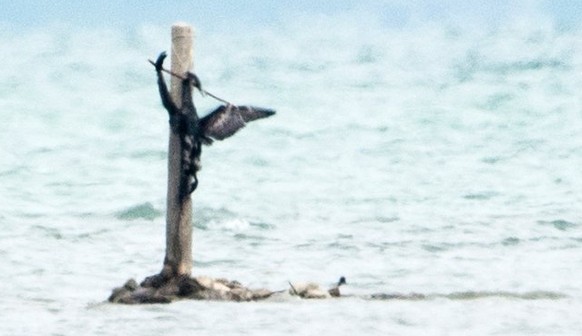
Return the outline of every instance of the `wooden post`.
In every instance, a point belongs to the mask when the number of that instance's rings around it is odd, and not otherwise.
[[[167,89],[160,73],[158,78],[163,105],[170,111],[171,121],[169,136],[166,235],[166,252],[161,273],[144,278],[140,285],[133,279],[128,280],[123,286],[114,289],[108,300],[115,303],[135,304],[140,303],[167,303],[180,298],[243,301],[259,300],[269,298],[274,292],[267,290],[253,290],[243,287],[236,281],[228,282],[216,280],[206,277],[191,277],[192,267],[192,201],[190,193],[184,193],[183,184],[187,178],[183,174],[182,158],[183,154],[182,142],[198,145],[202,135],[212,130],[210,136],[219,139],[230,136],[247,122],[273,115],[274,110],[247,106],[228,106],[229,109],[235,109],[234,114],[225,117],[230,125],[224,126],[224,117],[218,114],[222,121],[210,122],[211,126],[198,124],[184,132],[184,123],[196,120],[195,112],[188,109],[180,110],[184,101],[190,97],[182,97],[183,80],[189,80],[188,85],[192,84],[191,79],[186,73],[193,69],[193,46],[194,32],[191,26],[181,23],[172,25],[171,72],[170,98],[174,104],[168,104]],[[187,158],[198,160],[200,151],[195,146],[191,154],[187,153]],[[160,67],[160,63],[150,61],[158,71],[169,71]],[[161,64],[167,55],[162,53],[158,59]],[[213,113],[223,113],[223,109]],[[188,168],[185,173],[191,173]],[[180,112],[184,115],[175,115]],[[193,178],[189,175],[188,180]]]
[[[180,202],[179,189],[181,150],[180,137],[170,131],[169,141],[168,162],[167,214],[166,219],[166,252],[162,274],[168,277],[174,277],[182,275],[190,275],[192,268],[192,203],[190,195]],[[192,27],[183,23],[177,23],[172,26],[172,34],[171,69],[174,73],[183,74],[193,69],[193,43],[194,33]],[[172,76],[170,92],[173,101],[179,108],[182,104],[181,91],[181,79]]]

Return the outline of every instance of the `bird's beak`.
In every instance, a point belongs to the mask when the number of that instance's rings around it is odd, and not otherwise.
[[[196,88],[202,93],[204,93],[204,92],[201,87],[201,83],[199,79],[196,74],[190,73],[188,73],[188,76],[191,81],[192,81],[192,85]]]
[[[202,94],[203,92],[203,91],[201,87],[201,83],[197,77],[196,78],[194,82],[193,81],[193,86],[198,89]]]

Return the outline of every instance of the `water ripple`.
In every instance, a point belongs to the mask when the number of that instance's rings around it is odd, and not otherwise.
[[[371,300],[406,300],[410,301],[429,300],[439,299],[441,298],[459,301],[495,298],[529,300],[560,300],[570,297],[564,293],[549,291],[534,291],[519,293],[521,292],[495,291],[466,291],[464,292],[455,292],[447,294],[443,294],[435,293],[431,294],[411,293],[406,294],[392,293],[376,293],[365,297]]]
[[[556,219],[558,220],[547,221],[541,220],[537,222],[539,224],[545,226],[550,226],[560,231],[567,231],[574,228],[578,227],[579,225],[575,223],[566,220],[560,219]]]
[[[115,214],[115,217],[120,220],[128,220],[145,219],[151,221],[162,216],[163,212],[154,208],[152,204],[148,202],[139,204],[120,211]]]

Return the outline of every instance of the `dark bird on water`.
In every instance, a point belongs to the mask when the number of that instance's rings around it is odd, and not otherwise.
[[[329,289],[328,292],[332,297],[340,297],[341,295],[339,288],[340,286],[345,285],[347,284],[346,280],[344,276],[341,276],[339,280],[335,287]]]
[[[199,118],[193,102],[192,91],[193,86],[202,92],[201,83],[195,74],[187,72],[182,82],[182,103],[180,109],[171,99],[162,73],[164,60],[168,54],[162,52],[155,63],[158,80],[158,85],[162,103],[169,114],[171,131],[179,136],[181,145],[181,157],[180,200],[184,199],[197,188],[198,183],[197,174],[201,167],[200,160],[202,144],[209,145],[215,140],[223,140],[231,136],[245,126],[248,122],[274,115],[275,111],[271,109],[248,106],[237,106],[230,104],[220,106],[203,118]]]

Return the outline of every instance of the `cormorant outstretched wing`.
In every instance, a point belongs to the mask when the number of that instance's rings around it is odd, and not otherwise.
[[[201,127],[204,137],[218,140],[222,140],[231,136],[244,127],[246,123],[252,121],[274,115],[275,111],[271,109],[248,106],[222,105],[200,120],[198,125]]]

